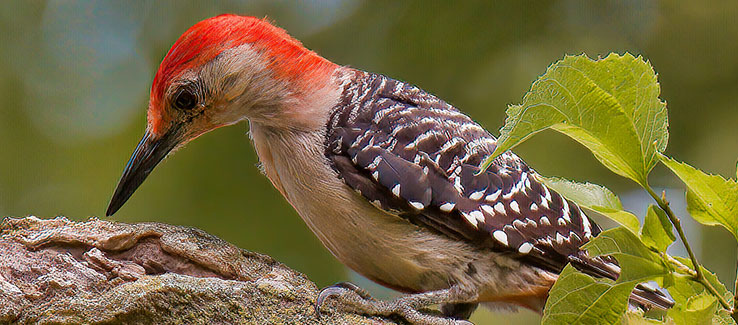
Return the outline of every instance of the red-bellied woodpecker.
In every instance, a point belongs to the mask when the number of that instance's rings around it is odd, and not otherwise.
[[[589,256],[579,248],[601,231],[576,205],[541,183],[537,174],[512,152],[501,155],[488,170],[478,175],[480,162],[495,149],[496,139],[467,116],[440,99],[412,85],[379,75],[337,65],[304,48],[301,43],[265,20],[233,15],[221,15],[198,23],[185,32],[168,52],[155,76],[151,90],[146,132],[126,167],[106,213],[113,215],[169,152],[208,131],[248,119],[250,134],[265,174],[332,254],[347,266],[375,282],[409,294],[389,302],[376,301],[355,286],[345,282],[322,290],[316,308],[329,296],[338,299],[345,307],[375,315],[398,314],[411,321],[432,324],[467,318],[479,303],[502,306],[520,306],[540,312],[557,275],[567,263],[592,276],[616,279],[620,270],[614,258]],[[673,303],[660,292],[641,284],[631,297],[633,303],[641,306],[667,308]],[[438,303],[447,318],[419,313],[418,308]]]

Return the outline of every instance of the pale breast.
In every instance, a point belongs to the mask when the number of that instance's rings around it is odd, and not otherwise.
[[[347,266],[373,280],[400,289],[419,291],[448,287],[449,275],[458,270],[465,270],[469,262],[482,257],[465,243],[449,239],[412,224],[406,220],[378,209],[347,186],[329,166],[317,139],[322,134],[299,133],[277,134],[262,126],[251,123],[251,135],[265,173],[330,252]]]
[[[530,292],[546,292],[555,279],[555,274],[525,265],[505,254],[474,246],[470,243],[453,239],[413,224],[402,218],[379,209],[346,185],[330,167],[314,137],[322,137],[322,134],[292,133],[288,136],[284,133],[276,134],[252,122],[251,135],[265,174],[280,191],[326,248],[345,265],[372,280],[391,288],[406,292],[420,292],[447,288],[452,284],[459,284],[478,292],[481,300],[506,305],[510,303],[520,305],[520,301],[506,301],[528,296]],[[541,305],[545,296],[537,296],[531,298]]]

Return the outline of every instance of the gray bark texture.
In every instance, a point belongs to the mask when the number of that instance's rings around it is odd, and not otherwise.
[[[74,222],[62,217],[45,220],[34,217],[6,218],[0,226],[0,323],[84,324],[95,323],[184,324],[384,324],[386,320],[338,312],[329,303],[323,310],[322,317],[318,320],[313,308],[318,288],[302,274],[290,269],[268,256],[243,250],[198,229],[155,223],[127,224],[93,218],[85,222]]]

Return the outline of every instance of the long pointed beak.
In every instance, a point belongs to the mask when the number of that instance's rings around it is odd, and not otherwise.
[[[136,148],[126,166],[107,209],[106,216],[110,216],[120,209],[147,177],[158,163],[162,161],[172,149],[176,147],[179,142],[178,132],[178,128],[174,127],[167,132],[163,136],[159,137],[152,133],[147,131]]]

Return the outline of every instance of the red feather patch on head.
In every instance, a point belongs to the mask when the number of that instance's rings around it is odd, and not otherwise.
[[[153,132],[157,133],[160,125],[163,107],[162,98],[168,85],[185,70],[202,65],[211,60],[227,49],[236,47],[248,43],[263,55],[265,60],[277,77],[290,82],[296,93],[308,92],[321,85],[334,69],[336,65],[307,49],[297,40],[288,35],[284,30],[269,23],[266,19],[225,14],[204,20],[190,27],[175,43],[164,58],[155,76],[151,90],[148,119]]]

